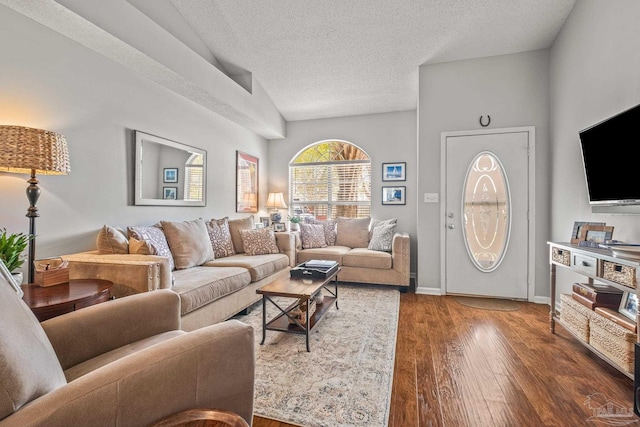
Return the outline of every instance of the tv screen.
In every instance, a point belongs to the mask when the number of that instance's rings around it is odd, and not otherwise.
[[[621,113],[579,132],[583,162],[590,204],[607,205],[617,205],[640,204],[640,158],[636,153],[640,146],[640,105]]]

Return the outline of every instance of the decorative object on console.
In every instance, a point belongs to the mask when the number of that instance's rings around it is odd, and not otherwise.
[[[607,224],[603,222],[589,222],[575,221],[574,224],[572,233],[570,241],[573,244],[579,244],[582,234],[582,227],[586,225],[603,226]]]
[[[268,197],[265,207],[273,210],[270,216],[272,223],[281,222],[282,216],[278,209],[286,209],[287,207],[284,200],[283,193],[281,192],[269,192]]]
[[[299,226],[301,219],[299,216],[288,216],[288,219],[290,223],[290,231],[298,231],[300,227]]]
[[[406,162],[401,162],[399,163],[383,163],[382,166],[383,170],[382,181],[406,181]]]
[[[398,187],[382,187],[382,205],[405,205],[406,203],[405,197],[406,189],[405,185]]]
[[[286,227],[284,223],[280,222],[274,222],[273,225],[273,230],[276,232],[282,232],[286,231]]]
[[[637,296],[635,292],[629,292],[625,291],[622,297],[618,310],[618,312],[622,314],[635,321],[637,317],[638,311],[638,300]]]
[[[581,227],[580,232],[580,237],[579,246],[590,247],[599,247],[600,244],[604,244],[611,240],[612,238],[614,228],[613,226],[599,225],[592,225],[588,224]]]
[[[268,228],[270,225],[270,218],[268,217],[259,217],[260,222],[264,228]]]
[[[29,239],[28,262],[28,281],[33,283],[36,240],[35,219],[39,214],[36,204],[40,194],[36,174],[55,175],[66,175],[70,173],[70,165],[67,144],[64,136],[50,131],[20,126],[12,126],[0,125],[0,171],[13,173],[30,174],[29,185],[26,192],[30,205],[26,215],[29,219],[29,235],[34,237]]]
[[[258,194],[259,158],[236,150],[236,162],[237,166],[236,175],[236,186],[237,190],[236,199],[236,212],[251,213],[258,213]]]
[[[68,261],[56,256],[55,258],[50,258],[34,261],[35,271],[35,275],[33,283],[41,287],[51,286],[69,282],[69,265]]]

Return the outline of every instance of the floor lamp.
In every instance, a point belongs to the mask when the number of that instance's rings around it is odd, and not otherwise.
[[[35,240],[36,235],[35,224],[35,218],[39,216],[36,204],[40,194],[36,174],[55,175],[67,175],[70,171],[70,167],[67,144],[64,136],[50,131],[19,126],[12,126],[0,125],[0,172],[5,172],[25,174],[30,174],[29,185],[25,191],[30,205],[26,215],[29,219],[28,276],[28,282],[32,284],[34,280]]]

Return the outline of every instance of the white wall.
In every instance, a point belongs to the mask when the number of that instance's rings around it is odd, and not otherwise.
[[[262,201],[266,196],[268,161],[266,140],[218,115],[148,80],[83,46],[7,8],[0,6],[0,50],[3,54],[0,67],[0,123],[41,128],[58,132],[66,136],[70,150],[71,174],[67,176],[39,176],[42,194],[38,203],[41,216],[37,221],[37,258],[95,248],[95,239],[98,229],[104,224],[123,226],[139,224],[152,224],[161,219],[183,219],[242,216],[235,213],[235,151],[240,150],[260,157],[260,183]],[[132,207],[134,181],[133,177],[134,129],[139,130],[197,147],[208,151],[207,207]],[[25,193],[27,175],[0,173],[0,227],[5,227],[11,232],[28,232],[28,222],[25,216],[28,205]]]
[[[288,138],[269,141],[269,191],[282,191],[288,201],[288,164],[301,150],[314,143],[325,140],[334,139],[346,140],[360,147],[372,158],[372,217],[377,219],[398,218],[398,231],[405,231],[411,235],[411,271],[416,272],[416,207],[417,203],[416,182],[417,172],[416,149],[416,111],[411,111],[366,115],[328,119],[288,122],[286,132]],[[391,185],[407,185],[406,205],[381,206],[382,163],[407,162],[406,182],[384,183]]]
[[[439,193],[441,174],[441,132],[482,129],[479,123],[480,115],[491,116],[490,128],[501,128],[525,126],[535,126],[536,138],[536,237],[536,277],[535,296],[548,295],[548,282],[546,240],[548,225],[548,182],[549,122],[548,118],[549,98],[549,83],[548,78],[549,56],[548,49],[522,53],[450,62],[421,66],[419,72],[418,143],[419,174],[417,191],[419,199],[423,193]],[[439,204],[419,203],[417,220],[418,234],[418,292],[441,293],[440,248],[441,219]]]
[[[551,196],[551,214],[552,218],[550,239],[556,241],[568,241],[574,221],[599,221],[615,227],[613,237],[619,240],[636,243],[640,242],[640,215],[593,214],[588,201],[580,151],[578,131],[640,103],[640,2],[633,0],[604,1],[600,0],[582,0],[578,1],[551,49],[550,85],[551,89],[551,115],[552,125],[551,178],[553,185]],[[581,278],[567,272],[563,269],[558,269],[557,281],[560,292],[569,292],[572,283]],[[637,143],[638,137],[634,136],[628,144]],[[614,171],[616,165],[602,165]]]

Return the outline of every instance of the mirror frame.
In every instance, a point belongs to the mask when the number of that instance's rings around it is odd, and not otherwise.
[[[207,161],[207,151],[177,142],[136,130],[135,131],[135,177],[134,204],[137,206],[206,206]],[[174,148],[203,155],[203,199],[200,201],[165,199],[142,198],[143,156],[142,150],[143,148],[143,141],[147,141]]]

